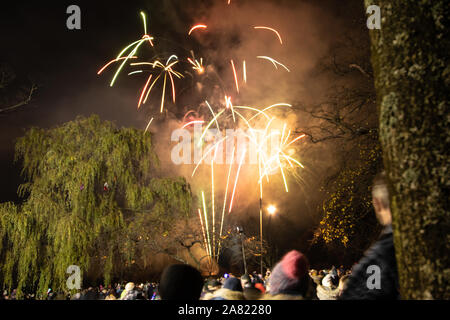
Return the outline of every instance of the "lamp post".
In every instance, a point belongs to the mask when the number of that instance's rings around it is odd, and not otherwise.
[[[272,246],[271,227],[271,220],[272,216],[276,213],[277,209],[274,205],[269,205],[267,209],[269,215],[268,228],[268,241],[270,245],[271,250],[270,251],[270,262],[272,265]]]
[[[244,273],[247,274],[247,267],[246,262],[245,251],[242,236],[243,232],[243,228],[238,226],[237,228],[237,232],[238,232],[240,236],[242,249],[243,259],[244,269]]]
[[[260,256],[260,269],[262,275],[263,273],[263,233],[262,229],[263,225],[262,221],[263,216],[262,201],[262,195],[260,198],[260,209],[259,207],[260,213],[260,251],[261,249]]]
[[[262,197],[260,197],[260,246],[261,246],[260,263],[261,275],[263,275],[263,230],[262,232],[263,226],[263,212]],[[269,214],[269,226],[270,228],[270,223],[271,217],[277,210],[275,206],[273,205],[269,205],[267,209]]]

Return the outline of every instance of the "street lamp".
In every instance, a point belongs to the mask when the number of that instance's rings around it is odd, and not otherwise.
[[[276,214],[274,213],[278,210],[277,209],[274,205],[270,205],[270,207],[269,205],[267,209],[269,214],[270,215]]]

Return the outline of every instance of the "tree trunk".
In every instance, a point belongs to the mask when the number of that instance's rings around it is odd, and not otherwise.
[[[381,8],[381,29],[370,30],[372,57],[379,115],[380,137],[385,168],[389,179],[396,255],[399,272],[400,292],[403,299],[450,299],[449,237],[449,193],[450,180],[449,173],[450,126],[449,103],[450,64],[448,60],[449,51],[448,18],[450,13],[447,1],[441,0],[403,1],[365,0],[366,6],[377,5]]]

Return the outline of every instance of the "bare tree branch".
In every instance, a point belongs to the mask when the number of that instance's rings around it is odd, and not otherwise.
[[[27,98],[21,101],[14,105],[10,106],[0,109],[0,114],[3,113],[10,112],[29,103],[31,101],[33,93],[37,90],[37,86],[34,84],[32,84],[29,91]]]
[[[373,79],[373,76],[364,70],[363,68],[356,64],[351,64],[350,63],[349,68],[354,68],[358,70],[365,76],[371,79]]]

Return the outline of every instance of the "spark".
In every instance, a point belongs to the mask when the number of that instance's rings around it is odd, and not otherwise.
[[[270,109],[277,107],[282,107],[280,106],[287,107],[292,107],[292,105],[285,103],[278,103],[267,107],[262,110],[257,114],[256,114],[249,119],[248,121],[250,121],[256,117],[261,114],[266,114],[265,112]]]
[[[202,190],[202,195],[203,209],[205,220],[207,235],[208,242],[209,246],[209,251],[211,256],[212,251],[211,248],[211,244],[209,230],[207,214],[206,207],[205,196],[203,191]]]
[[[301,139],[307,135],[303,134],[294,139],[288,144],[286,145],[288,146],[293,143],[300,139]]]
[[[283,44],[282,39],[278,31],[272,28],[264,26],[256,26],[253,28],[258,29],[264,29],[269,30],[275,33],[277,36],[281,44]]]
[[[151,91],[153,87],[156,83],[159,78],[160,78],[161,74],[157,76],[154,80],[147,92],[147,93],[143,102],[145,104]]]
[[[145,13],[141,11],[140,13],[142,17],[143,21],[144,29],[144,34],[148,34],[147,33],[146,18]]]
[[[194,26],[189,30],[188,35],[191,35],[192,32],[197,29],[206,29],[207,27],[206,25],[202,24],[198,24]]]
[[[143,98],[148,85],[152,77],[152,74],[149,75],[151,76],[149,76],[147,81],[143,89],[140,97],[138,103],[138,109],[139,109]]]
[[[97,73],[99,75],[110,65],[115,62],[119,61],[120,60],[126,59],[126,57],[121,57],[114,59],[110,61],[101,68]],[[131,58],[130,56],[130,59],[134,59],[138,58],[136,56],[132,56]]]
[[[226,110],[227,109],[231,109],[232,113],[233,121],[235,122],[234,108],[232,103],[231,100],[231,96],[227,96],[226,94],[225,99]]]
[[[144,35],[143,35],[142,39],[147,40],[148,40],[151,46],[153,47],[154,45],[152,41],[154,38],[146,34]]]
[[[130,57],[134,55],[143,42],[144,41],[140,40],[130,53],[124,60],[116,71],[111,81],[110,86],[112,87],[117,77],[126,63]]]
[[[231,158],[231,162],[229,167],[226,185],[224,199],[222,211],[222,215],[220,233],[220,237],[221,239],[223,229],[224,215],[226,207],[226,202],[228,193],[229,183],[230,178],[234,160],[235,146],[233,146],[232,154]]]
[[[138,70],[128,73],[128,75],[137,74],[137,73],[141,73],[144,71],[142,70]]]
[[[217,146],[214,153],[214,157],[211,160],[211,194],[212,202],[211,206],[212,210],[212,218],[213,246],[213,257],[215,254],[215,204],[214,175],[214,162],[217,152]]]
[[[183,123],[184,121],[187,117],[188,115],[192,113],[196,113],[196,111],[194,110],[190,110],[184,115],[183,119]]]
[[[146,127],[144,133],[144,135],[152,122],[154,118],[152,117]]]
[[[194,169],[191,175],[192,178],[194,176],[197,169],[200,165],[202,162],[214,148],[215,147],[222,142],[228,138],[227,136],[220,140],[215,144],[214,144],[207,150],[198,163]]]
[[[237,92],[239,93],[239,86],[238,82],[237,75],[235,67],[233,60],[231,60],[231,63],[233,71],[235,82]]]
[[[267,155],[267,161],[264,161],[264,171],[260,171],[259,183],[261,183],[263,178],[268,176],[269,172],[279,169],[283,180],[285,191],[289,192],[286,175],[285,167],[288,165],[288,168],[295,169],[295,165],[304,168],[304,167],[299,161],[288,155],[286,153],[284,150],[290,145],[306,136],[303,134],[300,135],[288,142],[291,132],[290,128],[286,135],[287,124],[283,123],[283,128],[280,139],[278,145],[273,149],[276,150],[269,155]],[[264,135],[264,140],[260,142],[262,146],[265,142],[272,135],[267,135],[267,129]],[[287,165],[284,165],[283,162],[287,162]]]
[[[182,126],[182,130],[183,129],[190,125],[195,124],[202,124],[206,121],[200,120],[195,120],[191,121]]]
[[[161,104],[160,110],[161,114],[163,112],[164,104],[165,91],[166,85],[167,74],[164,74],[164,80],[162,93]]]
[[[187,59],[189,63],[193,66],[193,70],[197,71],[198,74],[203,74],[205,71],[203,64],[203,58],[200,58],[200,60],[195,59],[195,56],[193,51],[191,49],[192,60],[189,56]]]
[[[234,198],[237,184],[240,172],[241,167],[246,153],[246,149],[244,149],[243,156],[242,154],[241,159],[238,167],[237,174],[236,174],[234,186],[232,194],[231,200],[230,200],[229,213],[231,213],[233,205]]]
[[[243,78],[245,83],[247,83],[247,77],[246,66],[246,62],[244,59],[243,64]]]
[[[213,116],[213,119],[215,119],[216,125],[218,130],[220,130],[218,122],[215,114],[213,110],[208,102],[208,101],[205,100],[205,102]]]
[[[200,146],[202,143],[203,138],[205,135],[207,131],[214,121],[216,121],[216,120],[225,110],[226,109],[222,110],[208,123],[208,124],[202,134],[199,140],[198,146]]]
[[[178,59],[179,58],[175,55],[171,55],[167,60],[166,62],[166,66],[170,64],[168,63],[173,59],[175,59],[176,62]]]
[[[289,72],[291,71],[283,64],[270,57],[264,56],[256,56],[258,57],[256,58],[265,59],[269,61],[274,65],[277,70],[278,68],[277,64],[281,66]]]
[[[152,63],[147,62],[135,63],[131,65],[150,65],[154,68],[160,68],[161,70],[160,74],[155,78],[148,91],[143,103],[145,103],[153,87],[156,83],[159,78],[164,74],[163,87],[162,91],[161,98],[160,112],[163,112],[165,96],[166,87],[167,79],[168,74],[171,83],[172,95],[172,99],[175,104],[176,97],[175,86],[173,76],[175,76],[178,78],[182,78],[183,76],[182,74],[172,69],[180,60],[176,60],[171,62],[172,59],[178,59],[176,55],[171,55],[167,60],[165,65],[158,60],[156,60]]]
[[[251,110],[263,115],[268,119],[270,119],[270,117],[262,110],[260,110],[256,108],[245,106],[234,106],[234,108],[240,109],[244,109]],[[249,120],[247,121],[250,121],[253,117]]]
[[[199,217],[201,224],[202,231],[204,242],[205,248],[207,255],[211,255],[209,253],[206,237],[205,232],[205,230],[202,217],[201,210],[202,209],[198,208]]]

